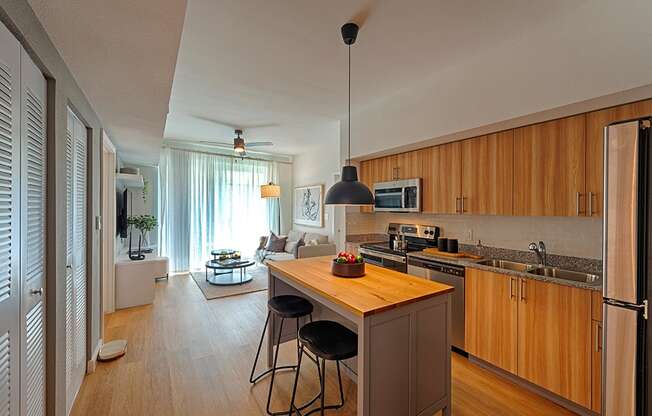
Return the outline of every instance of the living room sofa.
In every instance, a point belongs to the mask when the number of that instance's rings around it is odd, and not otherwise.
[[[284,251],[280,252],[273,251],[269,251],[264,248],[267,244],[268,237],[261,237],[261,244],[257,252],[258,260],[263,263],[270,261],[277,261],[290,260],[298,258],[305,258],[331,255],[335,255],[337,250],[336,245],[328,241],[328,236],[322,234],[298,231],[293,229],[288,233]]]

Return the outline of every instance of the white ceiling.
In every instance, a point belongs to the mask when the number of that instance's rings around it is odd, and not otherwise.
[[[327,2],[247,0],[189,0],[174,81],[165,136],[169,138],[224,139],[224,126],[244,128],[246,139],[269,138],[275,142],[274,151],[290,154],[297,154],[326,139],[337,143],[338,135],[327,138],[313,132],[327,129],[326,125],[346,116],[347,50],[340,36],[340,25],[353,19],[361,23],[360,35],[352,51],[352,105],[356,111],[405,89],[415,87],[437,72],[454,65],[469,55],[475,54],[528,30],[572,6],[570,1],[524,2],[520,0],[472,1],[423,0],[399,1],[367,1],[331,0]],[[215,120],[215,124],[206,123],[206,119]]]
[[[331,0],[322,2],[299,0],[188,0],[175,69],[174,64],[182,6],[173,0],[152,0],[105,2],[98,0],[29,0],[118,145],[136,158],[155,160],[162,138],[230,140],[234,127],[244,128],[246,140],[272,139],[274,152],[297,155],[326,140],[338,146],[337,122],[346,116],[346,77],[347,51],[339,32],[342,24],[353,19],[362,24],[352,54],[354,156],[502,120],[645,84],[652,83],[650,32],[652,9],[648,0],[530,0],[409,0]],[[81,27],[68,24],[67,10],[74,14]],[[84,55],[88,49],[100,50],[90,60]],[[98,33],[88,37],[90,26]],[[169,81],[174,70],[171,95]],[[105,82],[96,82],[100,73]]]
[[[158,150],[161,144],[186,5],[186,0],[28,0],[30,4],[77,81],[102,121],[123,160],[148,163],[158,163]]]

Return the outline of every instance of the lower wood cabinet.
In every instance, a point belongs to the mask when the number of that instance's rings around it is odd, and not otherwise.
[[[591,409],[597,413],[601,413],[602,387],[602,360],[603,342],[602,338],[603,334],[602,329],[603,320],[602,305],[603,302],[602,293],[595,291],[592,295],[592,332],[593,344],[591,356],[592,356],[592,388]]]
[[[492,364],[513,373],[517,373],[517,313],[516,278],[506,275],[473,269],[466,269],[465,284],[465,347],[467,352]]]
[[[529,279],[521,279],[519,286],[518,327],[518,376],[583,406],[587,408],[591,408],[591,293],[587,290]]]
[[[587,408],[593,408],[595,397],[595,389],[592,370],[596,358],[593,354],[595,336],[592,332],[591,291],[537,280],[518,278],[507,275],[467,268],[465,284],[465,320],[466,348],[468,353]]]

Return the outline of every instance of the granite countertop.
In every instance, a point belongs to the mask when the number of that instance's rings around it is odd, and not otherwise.
[[[596,283],[590,283],[537,275],[523,271],[519,271],[504,269],[476,263],[482,260],[476,260],[465,258],[458,259],[454,258],[433,255],[428,253],[420,252],[410,252],[407,256],[429,260],[436,260],[471,268],[497,273],[558,284],[568,286],[597,291],[602,291],[602,274],[593,270],[596,266],[585,267],[585,271],[574,267],[574,271],[580,271],[600,275],[600,280]],[[525,261],[521,260],[513,260],[525,263],[532,263],[529,261]],[[485,257],[488,258],[501,258],[499,257]]]

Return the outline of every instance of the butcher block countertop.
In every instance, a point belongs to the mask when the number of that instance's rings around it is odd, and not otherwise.
[[[365,276],[358,278],[343,278],[335,276],[330,272],[333,256],[327,256],[285,261],[269,262],[268,266],[272,272],[281,274],[292,281],[315,291],[332,301],[347,308],[357,315],[364,316],[375,314],[404,305],[452,292],[453,288],[447,285],[415,277],[410,275],[369,264],[365,264],[366,270]]]

